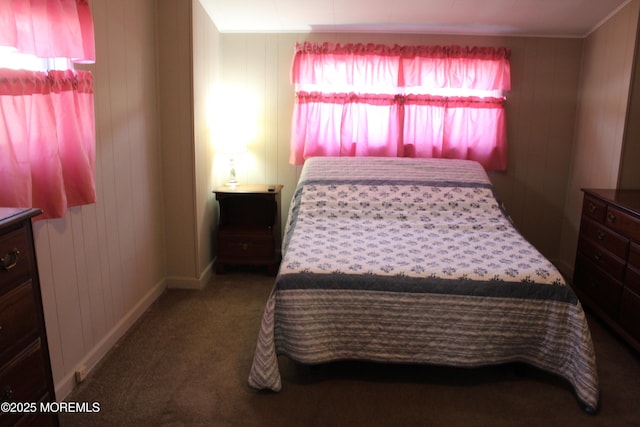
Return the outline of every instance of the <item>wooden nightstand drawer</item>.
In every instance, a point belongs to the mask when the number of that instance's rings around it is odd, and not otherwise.
[[[21,228],[0,236],[0,294],[7,291],[10,288],[25,281],[29,277],[30,271],[29,251],[27,236],[24,228]]]
[[[603,225],[585,217],[581,223],[580,236],[585,237],[591,240],[614,255],[622,259],[626,259],[629,246],[629,240],[615,233]]]
[[[236,257],[259,258],[269,258],[274,256],[274,239],[272,235],[261,236],[249,235],[241,233],[229,233],[221,231],[219,235],[219,241],[218,254],[222,257]]]
[[[33,296],[32,282],[30,280],[0,297],[0,361],[4,361],[14,353],[18,345],[34,339],[38,333],[38,329],[36,313],[36,308]]]
[[[598,268],[581,254],[578,254],[576,262],[577,267],[575,271],[574,283],[578,288],[582,292],[589,298],[591,303],[595,303],[610,316],[617,318],[622,288],[621,284]]]
[[[602,201],[586,194],[583,201],[582,214],[590,218],[599,223],[604,223],[605,214],[607,205]]]

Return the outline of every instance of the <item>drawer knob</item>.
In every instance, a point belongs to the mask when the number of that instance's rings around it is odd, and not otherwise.
[[[242,243],[241,245],[241,249],[245,251],[248,250],[249,244],[245,242],[246,243]]]
[[[20,251],[16,248],[14,248],[14,249],[7,253],[4,257],[0,258],[0,267],[1,267],[5,270],[9,270],[13,268],[17,265],[18,257],[20,253]]]
[[[606,233],[601,231],[598,231],[597,234],[597,239],[601,241],[605,239],[606,235]]]
[[[600,261],[601,260],[601,256],[600,254],[596,254],[595,253],[594,258],[596,261]]]
[[[610,212],[607,216],[607,218],[608,222],[612,224],[616,222],[616,218],[617,219],[615,215],[611,213]]]
[[[597,207],[592,203],[590,203],[588,207],[588,211],[592,214],[593,214],[597,211]]]

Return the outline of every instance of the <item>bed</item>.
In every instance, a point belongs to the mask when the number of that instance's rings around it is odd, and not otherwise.
[[[569,381],[586,412],[596,412],[599,398],[598,378],[591,336],[581,304],[556,268],[516,230],[497,199],[487,175],[478,162],[461,160],[358,157],[317,157],[306,160],[291,202],[283,240],[283,260],[264,311],[248,383],[252,388],[279,391],[282,386],[278,365],[279,354],[306,365],[342,360],[357,360],[390,363],[415,363],[467,367],[523,362],[557,375]]]

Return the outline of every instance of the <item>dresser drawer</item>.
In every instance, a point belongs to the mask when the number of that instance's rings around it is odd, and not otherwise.
[[[640,295],[640,246],[631,242],[627,266],[627,270],[625,274],[625,285],[633,291],[638,295]]]
[[[627,270],[625,276],[625,281],[624,283],[626,287],[640,295],[640,271],[628,265]]]
[[[606,225],[619,233],[624,235],[637,242],[640,242],[640,218],[629,214],[613,206],[608,206],[605,221]]]
[[[0,236],[0,295],[17,284],[24,282],[29,277],[30,271],[30,263],[29,256],[30,252],[25,228],[21,228]]]
[[[582,254],[587,259],[608,273],[615,278],[621,281],[623,280],[626,268],[626,261],[615,256],[600,246],[591,242],[590,240],[580,237],[578,245],[578,252]]]
[[[10,353],[14,353],[18,345],[23,344],[34,339],[38,333],[38,328],[35,303],[33,295],[33,289],[31,279],[18,287],[13,289],[0,297],[0,361],[6,360]]]
[[[604,220],[607,206],[605,202],[585,194],[583,201],[582,214],[585,216],[590,218],[599,223],[604,223]]]
[[[39,412],[26,414],[15,424],[15,427],[46,427],[50,426],[52,427],[59,426],[57,418],[57,414],[54,412],[43,412],[37,411]],[[50,394],[45,394],[42,398],[38,403],[50,402],[54,400],[48,395]]]
[[[629,248],[629,240],[615,233],[603,225],[592,220],[587,217],[584,217],[581,222],[580,236],[585,237],[597,243],[597,245],[605,249],[614,255],[622,259],[626,259]]]
[[[620,307],[619,323],[636,339],[640,339],[640,296],[636,294],[628,289],[624,289]]]
[[[271,234],[260,235],[256,235],[241,233],[228,233],[220,231],[218,238],[218,254],[220,257],[235,258],[274,258],[274,250],[275,240]]]
[[[640,271],[640,245],[631,242],[629,250],[628,263],[628,264],[633,267]]]
[[[0,400],[14,402],[37,402],[41,400],[42,396],[46,394],[46,379],[45,366],[39,338],[22,352],[0,369]],[[19,418],[21,414],[0,414],[0,425],[13,425],[13,420]]]
[[[576,261],[576,267],[574,279],[574,285],[583,293],[588,297],[591,303],[596,304],[612,318],[617,318],[621,294],[623,286],[617,281],[598,268],[586,258],[582,254],[578,254]]]

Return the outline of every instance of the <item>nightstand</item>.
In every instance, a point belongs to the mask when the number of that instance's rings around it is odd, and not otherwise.
[[[283,185],[244,184],[240,185],[218,187],[214,192],[220,208],[220,213],[217,234],[217,249],[216,272],[220,274],[224,273],[226,265],[266,265],[270,274],[275,275],[278,269],[281,258],[281,192]]]

